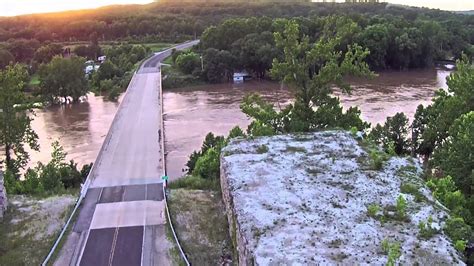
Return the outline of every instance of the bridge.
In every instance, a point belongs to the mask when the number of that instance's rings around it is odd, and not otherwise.
[[[163,190],[161,178],[164,174],[163,136],[161,75],[160,62],[172,53],[170,48],[151,57],[143,63],[133,76],[85,185],[79,202],[81,203],[76,220],[55,263],[57,265],[171,265],[168,250],[170,246],[165,233],[166,220]],[[199,42],[193,41],[174,46],[177,50],[189,48]]]

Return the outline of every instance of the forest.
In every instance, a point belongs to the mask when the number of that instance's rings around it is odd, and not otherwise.
[[[196,4],[180,3],[164,1],[147,5],[114,6],[91,10],[22,16],[9,18],[0,18],[0,42],[7,42],[7,47],[13,40],[36,40],[41,43],[45,42],[88,41],[95,36],[101,41],[112,40],[149,41],[167,41],[176,42],[200,36],[207,27],[218,24],[226,19],[233,18],[264,17],[275,18],[306,17],[310,18],[330,15],[345,14],[357,22],[364,28],[369,25],[384,23],[386,18],[395,26],[409,27],[417,20],[430,20],[438,22],[452,42],[461,42],[457,45],[473,42],[473,31],[474,20],[471,16],[457,15],[451,12],[426,9],[411,9],[395,6],[391,6],[384,3],[376,4],[345,4],[290,2],[277,3],[273,1],[269,3],[254,3],[250,2],[240,3],[208,2]],[[406,21],[406,23],[392,21],[391,17]]]
[[[263,1],[239,3],[219,2],[200,2],[199,5],[165,1],[146,5],[114,6],[91,10],[0,18],[0,69],[12,62],[24,63],[30,66],[29,73],[34,74],[40,69],[40,65],[49,63],[53,57],[68,52],[87,59],[94,59],[112,49],[103,49],[104,45],[133,44],[160,42],[170,43],[199,38],[203,41],[195,52],[182,61],[184,78],[171,75],[164,87],[174,87],[196,81],[216,83],[230,80],[235,71],[245,70],[258,79],[267,78],[273,58],[281,58],[283,52],[275,47],[273,34],[282,31],[287,19],[296,19],[301,26],[301,32],[313,41],[319,38],[325,25],[340,17],[355,24],[345,36],[340,48],[344,52],[347,43],[356,43],[371,51],[366,60],[372,70],[423,68],[432,66],[436,60],[457,60],[463,52],[470,58],[474,53],[474,17],[445,11],[427,9],[407,8],[380,3],[360,4],[308,3],[304,1],[270,3]],[[142,50],[131,51],[131,47],[118,49],[123,52],[121,62],[114,61],[107,74],[98,74],[92,78],[91,87],[98,91],[111,91],[114,99],[127,82],[120,79],[131,68],[123,57],[130,57],[131,66],[143,58]],[[105,82],[107,88],[101,89],[99,76],[115,82]],[[199,56],[203,57],[203,67],[200,61]],[[340,25],[333,25],[336,30]],[[120,56],[113,52],[114,57]]]

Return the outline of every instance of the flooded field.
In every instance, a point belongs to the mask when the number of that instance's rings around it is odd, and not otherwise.
[[[194,150],[199,149],[206,134],[211,131],[217,134],[226,134],[235,124],[245,129],[249,122],[245,115],[240,112],[239,106],[242,99],[247,93],[259,93],[279,107],[287,104],[292,98],[292,94],[277,83],[252,81],[241,85],[228,84],[208,85],[191,88],[164,91],[164,104],[167,160],[168,172],[171,178],[179,177],[190,153]],[[57,139],[68,153],[68,159],[73,159],[80,165],[93,162],[107,133],[119,103],[107,101],[90,93],[86,102],[74,105],[48,108],[37,110],[33,126],[40,138],[41,152],[31,152],[31,166],[39,161],[46,162],[50,159],[51,143]],[[345,107],[357,105],[362,111],[362,117],[373,124],[385,121],[387,116],[391,116],[398,112],[404,112],[411,118],[419,104],[428,104],[438,88],[446,87],[445,79],[450,72],[439,70],[422,70],[405,72],[384,72],[372,80],[351,80],[355,91],[350,95],[342,95],[336,92]]]

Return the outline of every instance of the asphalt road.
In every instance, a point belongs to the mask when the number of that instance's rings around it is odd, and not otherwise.
[[[171,264],[166,245],[167,241],[164,228],[165,222],[162,186],[163,164],[161,150],[161,121],[162,117],[160,104],[161,76],[159,63],[172,52],[168,50],[157,54],[145,61],[133,77],[112,124],[102,150],[97,159],[91,177],[91,182],[72,232],[77,241],[69,265],[167,265]],[[195,41],[175,46],[176,49],[184,49],[198,43]]]

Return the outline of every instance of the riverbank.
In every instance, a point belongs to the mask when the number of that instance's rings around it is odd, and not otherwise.
[[[166,137],[167,163],[170,179],[180,177],[189,155],[195,150],[199,149],[206,134],[210,131],[222,136],[237,124],[244,130],[249,122],[247,118],[240,110],[240,104],[244,96],[249,93],[259,93],[279,107],[289,102],[292,98],[289,92],[281,88],[280,84],[265,81],[259,82],[255,80],[241,84],[224,83],[167,90],[163,91],[165,129]],[[73,159],[80,167],[95,160],[98,151],[108,130],[121,99],[116,102],[112,102],[103,97],[90,93],[85,101],[74,105],[54,106],[36,109],[32,126],[39,136],[40,147],[50,147],[53,140],[58,140],[68,154],[67,160]],[[362,117],[373,124],[384,122],[387,116],[403,111],[411,118],[419,104],[428,104],[438,87],[445,87],[445,78],[448,72],[431,69],[400,72],[385,72],[375,79],[367,81],[354,80],[354,92],[350,95],[339,95],[344,105],[357,105],[362,111]],[[48,163],[50,157],[49,150],[30,153],[32,167],[38,162]]]

